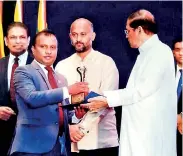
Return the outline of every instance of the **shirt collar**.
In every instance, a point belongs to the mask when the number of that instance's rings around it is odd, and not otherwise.
[[[27,49],[22,55],[18,56],[19,60],[20,63],[24,58],[27,58],[28,54],[28,53]],[[14,60],[15,56],[10,53],[9,62],[14,63]]]
[[[177,65],[177,71],[182,70],[182,68],[181,67]]]
[[[77,60],[79,62],[84,62],[90,60],[92,60],[94,55],[95,55],[96,51],[92,49],[91,50],[86,57],[82,60],[80,56],[76,53],[74,55],[74,60]]]
[[[140,54],[141,54],[148,51],[150,49],[159,41],[159,39],[157,35],[158,34],[154,34],[154,35],[144,42],[139,48],[139,50]]]
[[[44,70],[48,71],[45,69],[46,66],[40,63],[35,59],[33,60],[40,66],[43,71],[46,71]],[[52,68],[54,72],[53,66],[54,65],[49,66],[52,67]]]

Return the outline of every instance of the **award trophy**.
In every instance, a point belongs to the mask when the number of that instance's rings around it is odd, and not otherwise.
[[[74,104],[79,104],[83,102],[84,100],[84,93],[78,93],[80,94],[72,95],[71,98],[71,103]],[[83,82],[85,81],[86,67],[84,66],[82,67],[77,67],[76,69],[80,76],[80,81]]]

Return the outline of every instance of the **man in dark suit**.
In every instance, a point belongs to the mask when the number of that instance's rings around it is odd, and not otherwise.
[[[11,100],[10,95],[10,85],[12,69],[14,62],[14,58],[18,57],[18,63],[21,67],[21,65],[29,64],[31,63],[33,59],[30,55],[27,50],[29,43],[30,38],[29,35],[27,26],[22,23],[18,22],[13,22],[8,26],[5,38],[5,43],[9,50],[10,54],[6,57],[0,59],[0,94],[1,92],[0,99],[0,151],[0,155],[3,156],[7,156],[8,151],[11,144],[14,132],[16,122],[17,114],[16,116],[17,112],[16,104],[15,100]]]
[[[177,91],[178,104],[177,105],[177,131],[177,156],[182,156],[182,125],[182,67],[183,45],[182,37],[177,37],[173,42],[173,52],[175,60],[176,77]]]
[[[68,128],[68,117],[67,110],[60,109],[59,103],[68,104],[69,95],[77,94],[81,92],[88,93],[88,87],[87,83],[83,82],[79,82],[67,87],[67,82],[65,78],[61,75],[57,73],[53,70],[53,64],[56,58],[57,54],[57,50],[58,44],[57,39],[55,35],[52,31],[48,30],[44,30],[35,35],[33,42],[32,51],[35,59],[31,64],[22,67],[18,67],[15,72],[14,77],[14,84],[16,91],[16,98],[19,114],[18,114],[16,130],[15,138],[14,138],[11,150],[11,154],[14,156],[61,156],[61,146],[59,142],[59,136],[63,136],[66,141],[64,146],[65,148],[65,155],[68,156],[70,155],[70,140]]]

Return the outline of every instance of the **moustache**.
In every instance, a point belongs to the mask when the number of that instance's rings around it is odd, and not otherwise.
[[[80,42],[76,42],[75,45],[77,44],[81,44],[84,45],[84,43]]]
[[[18,45],[13,45],[13,47],[23,47],[23,45],[21,44],[16,44]]]

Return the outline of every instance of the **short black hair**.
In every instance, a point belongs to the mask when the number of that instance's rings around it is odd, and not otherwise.
[[[175,47],[175,44],[178,42],[182,42],[182,36],[179,36],[175,38],[172,42],[172,49],[176,48]]]
[[[140,25],[142,27],[145,32],[151,32],[155,34],[159,31],[158,30],[156,22],[152,21],[153,20],[143,19],[137,19],[133,20],[130,24],[130,28],[131,27],[135,29],[139,27]]]
[[[52,30],[48,29],[45,29],[39,32],[33,37],[32,42],[32,46],[35,46],[37,38],[41,35],[43,34],[47,36],[54,35],[57,39],[56,35]]]
[[[15,27],[20,27],[26,30],[27,34],[27,38],[29,36],[29,32],[28,28],[24,23],[20,22],[12,22],[12,23],[8,25],[5,36],[7,37],[10,30]]]

